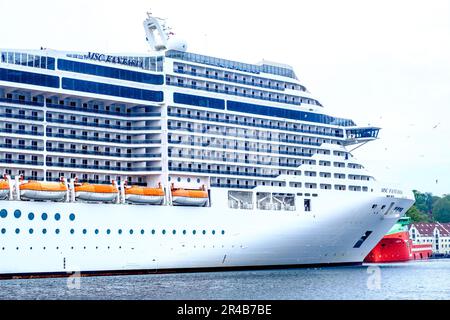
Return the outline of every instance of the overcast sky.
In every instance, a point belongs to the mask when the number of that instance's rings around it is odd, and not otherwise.
[[[398,183],[408,188],[432,192],[438,196],[450,191],[450,2],[445,0],[421,1],[371,1],[279,0],[275,1],[209,0],[133,0],[127,1],[105,0],[40,0],[0,1],[0,48],[37,49],[41,47],[63,50],[107,52],[148,52],[142,24],[148,10],[152,10],[155,15],[167,18],[175,33],[188,41],[188,51],[251,63],[265,59],[292,65],[301,81],[312,92],[331,114],[354,119],[360,126],[369,124],[383,127],[379,139],[356,150],[354,154],[378,180]]]

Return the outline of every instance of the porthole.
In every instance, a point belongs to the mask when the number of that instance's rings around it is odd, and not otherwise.
[[[176,235],[176,230],[174,230],[172,231],[173,235]]]
[[[41,216],[42,220],[45,220],[43,221],[47,220],[48,216],[47,213],[43,213]]]
[[[203,230],[202,233],[204,235],[206,235],[206,230]]]
[[[153,235],[157,232],[153,229],[151,232]]]
[[[14,214],[15,218],[20,218],[21,216],[21,211],[18,209],[14,211]]]
[[[59,234],[60,232],[59,228],[58,230],[57,228],[55,231],[56,234]]]
[[[141,232],[142,235],[146,232],[142,229]]]
[[[1,231],[2,234],[5,234],[6,233],[6,229],[4,228],[2,228]]]
[[[165,235],[166,234],[166,230],[162,230],[162,234]]]
[[[199,179],[197,179],[197,183],[200,183],[202,181]]]
[[[96,232],[94,233],[98,235],[99,234],[99,230],[97,229],[96,228],[94,232]]]
[[[119,229],[118,232],[120,234],[122,234],[122,229]]]
[[[15,231],[16,234],[19,234],[20,233],[20,229],[18,228],[16,228]]]
[[[47,233],[47,229],[44,228],[42,231],[43,234],[46,234]]]
[[[0,209],[0,217],[2,218],[6,218],[8,213],[7,214],[7,210],[6,209],[2,209],[1,211]]]
[[[133,229],[130,229],[129,232],[131,236],[134,232]]]
[[[71,229],[70,232],[72,234],[74,234],[75,230],[73,229]]]
[[[223,229],[221,233],[223,236],[225,233],[225,231]]]
[[[69,218],[72,222],[73,221],[75,220],[75,216],[72,212],[69,216]]]
[[[110,229],[107,229],[107,233],[108,235],[112,232],[111,231]]]
[[[194,236],[196,234],[196,230],[193,230],[192,234],[193,233]]]
[[[31,227],[29,230],[29,234],[33,234],[34,231]]]
[[[85,229],[83,229],[82,233],[85,234],[87,234],[87,230]]]
[[[191,182],[191,178],[187,178],[187,182],[190,183]]]
[[[31,220],[35,219],[34,218],[34,213],[29,213],[28,215],[28,219]]]
[[[181,182],[181,178],[179,176],[177,179],[178,182]]]
[[[216,232],[215,231],[214,229],[212,232],[212,233],[214,236]]]
[[[186,235],[187,231],[185,230],[183,230],[183,235]]]
[[[59,213],[56,213],[54,217],[56,221],[59,221],[61,217]]]

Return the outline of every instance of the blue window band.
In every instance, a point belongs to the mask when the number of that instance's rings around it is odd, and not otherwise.
[[[89,81],[79,80],[68,78],[62,78],[62,88],[67,90],[84,92],[105,95],[134,99],[147,101],[162,102],[163,100],[163,91],[156,91],[140,89],[129,87],[114,85],[103,83]]]
[[[0,80],[3,81],[33,85],[41,86],[46,87],[59,88],[60,84],[59,77],[29,72],[15,70],[0,68]]]
[[[321,114],[314,113],[280,108],[244,103],[233,101],[227,101],[227,110],[231,111],[254,114],[274,117],[285,118],[296,120],[311,122],[320,123],[331,125],[348,126],[354,126],[355,124],[352,120],[337,118]]]
[[[112,78],[129,81],[148,84],[158,85],[162,85],[164,82],[164,77],[161,75],[155,75],[141,72],[137,72],[133,71],[110,67],[103,66],[92,64],[73,61],[62,59],[58,59],[58,69],[60,70],[79,73],[103,77]]]
[[[177,103],[195,106],[205,107],[224,110],[225,108],[225,101],[221,99],[208,98],[208,97],[192,95],[178,93],[174,93],[174,102]]]

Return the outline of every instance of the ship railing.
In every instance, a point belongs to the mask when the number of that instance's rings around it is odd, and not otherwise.
[[[89,113],[101,114],[108,115],[112,115],[124,117],[160,117],[162,113],[154,112],[119,112],[103,110],[100,109],[86,108],[75,106],[70,106],[57,104],[47,103],[46,105],[48,108],[68,110],[84,112]]]
[[[161,171],[163,167],[142,167],[134,168],[122,167],[106,166],[92,165],[88,165],[77,163],[79,164],[74,164],[55,162],[56,163],[47,161],[46,165],[50,167],[72,168],[77,169],[81,169],[104,170],[110,171],[133,172],[150,172]]]
[[[89,126],[102,128],[106,128],[122,130],[127,131],[136,131],[141,130],[139,131],[148,130],[150,131],[155,130],[161,130],[161,126],[124,126],[114,125],[102,124],[84,121],[65,120],[61,119],[53,118],[48,118],[47,116],[47,121],[53,123],[70,124],[82,126]]]
[[[35,106],[42,107],[44,106],[44,102],[30,101],[22,100],[18,99],[0,98],[0,102],[2,102],[14,104],[18,104],[30,106]]]
[[[7,113],[0,113],[0,117],[16,119],[30,120],[35,121],[43,121],[44,119],[43,117],[35,116],[29,116],[17,114]]]
[[[66,153],[81,154],[89,155],[102,156],[116,157],[131,158],[159,158],[163,155],[160,153],[140,153],[142,154],[136,153],[131,154],[127,153],[120,153],[102,152],[98,151],[78,150],[74,149],[56,148],[51,148],[47,147],[47,151],[52,152]]]
[[[145,139],[133,140],[123,139],[106,138],[94,137],[82,135],[77,135],[65,134],[53,133],[47,132],[47,136],[50,137],[54,137],[68,139],[72,139],[83,140],[92,141],[109,142],[113,143],[130,144],[161,144],[161,140],[159,139]]]
[[[285,91],[285,87],[275,86],[266,85],[255,81],[245,81],[237,79],[235,79],[231,77],[223,77],[210,74],[195,72],[187,71],[185,70],[175,69],[175,73],[184,74],[194,76],[202,77],[210,79],[214,79],[224,81],[242,84],[252,86],[269,89],[278,90],[283,92]]]
[[[40,136],[44,136],[44,132],[40,132],[32,130],[21,130],[6,128],[0,128],[0,132],[5,133],[20,134],[27,135]]]
[[[13,149],[28,150],[39,151],[43,151],[44,149],[44,147],[34,146],[17,145],[7,144],[0,144],[0,148]]]
[[[289,100],[286,96],[286,99],[282,99],[262,96],[255,95],[249,94],[245,94],[230,90],[225,90],[217,89],[214,87],[203,87],[195,85],[189,85],[176,82],[167,82],[167,86],[168,85],[187,88],[205,91],[212,92],[220,93],[228,95],[232,95],[242,97],[250,98],[267,101],[275,102],[279,103],[290,104],[300,106],[302,103],[299,101],[295,101]],[[312,98],[308,100],[313,100]],[[297,97],[300,98],[302,97]]]

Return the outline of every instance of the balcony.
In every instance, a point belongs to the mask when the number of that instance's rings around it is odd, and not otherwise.
[[[306,130],[298,128],[292,128],[280,126],[260,124],[242,121],[239,121],[228,119],[215,118],[199,116],[169,112],[168,115],[169,116],[180,118],[184,118],[196,120],[201,120],[206,121],[223,123],[234,124],[259,128],[271,129],[283,131],[287,131],[299,133],[305,133],[317,135],[337,137],[343,137],[343,135],[330,132],[325,132],[317,130]],[[302,141],[301,144],[307,144],[320,146],[321,144],[318,143]],[[293,143],[301,143],[297,141]]]
[[[54,133],[47,133],[47,137],[52,137],[68,139],[83,140],[90,141],[103,142],[107,142],[125,144],[161,144],[161,140],[152,139],[132,140],[127,140],[108,138],[93,137],[81,135],[60,134]]]
[[[44,134],[45,133],[36,131],[30,130],[23,130],[4,128],[0,128],[0,132],[4,133],[19,134],[37,136],[44,136]]]
[[[0,98],[0,102],[2,102],[14,104],[18,104],[30,106],[34,106],[43,107],[45,103],[41,102],[28,101],[17,99],[12,99],[4,98]]]
[[[36,116],[29,116],[17,114],[7,113],[0,113],[0,117],[16,119],[28,120],[37,121],[42,121],[45,119],[41,116],[42,117]]]
[[[47,148],[47,151],[52,152],[60,153],[79,154],[87,155],[102,156],[112,157],[131,158],[159,158],[162,156],[161,153],[146,153],[140,154],[132,153],[134,154],[122,153],[102,152],[98,151],[82,150],[73,149],[57,148]]]
[[[66,120],[54,118],[47,118],[47,121],[53,123],[69,124],[74,125],[85,126],[89,126],[97,128],[103,128],[116,129],[128,131],[146,130],[147,131],[156,131],[161,130],[161,126],[139,126],[141,127],[133,126],[121,126],[115,125],[101,124],[93,122],[82,121]]]
[[[74,164],[55,162],[51,162],[47,161],[46,164],[48,167],[69,168],[77,170],[75,169],[80,169],[103,170],[109,171],[130,172],[149,172],[160,171],[163,169],[160,167],[153,167],[131,168],[126,167],[108,166],[90,165],[82,164],[78,163]]]
[[[0,144],[0,148],[12,149],[23,150],[43,151],[44,151],[44,149],[43,147],[33,146],[18,145],[6,144]]]
[[[196,173],[213,174],[218,174],[232,176],[234,175],[237,176],[262,177],[267,178],[275,178],[279,176],[279,174],[263,174],[251,172],[241,172],[235,171],[217,170],[200,169],[192,168],[183,168],[173,167],[169,166],[169,171]]]
[[[57,104],[47,103],[46,107],[50,108],[55,109],[69,110],[83,112],[87,113],[100,114],[117,116],[126,117],[160,117],[162,113],[154,112],[119,112],[103,110],[90,108],[86,108],[77,106],[70,106]]]

